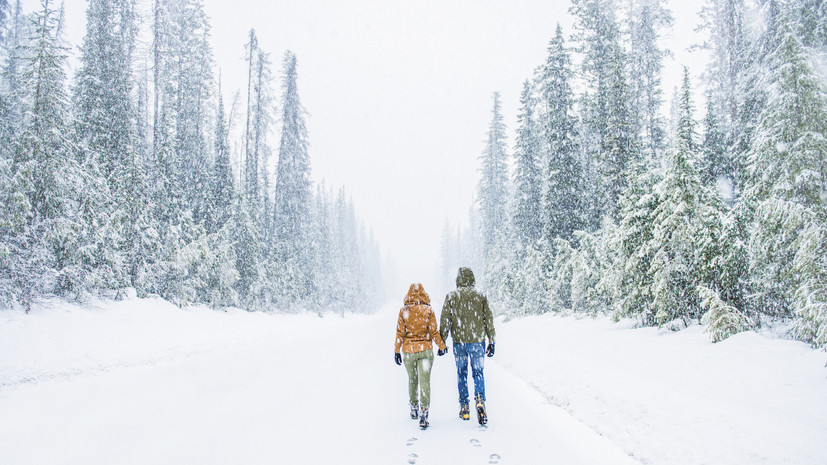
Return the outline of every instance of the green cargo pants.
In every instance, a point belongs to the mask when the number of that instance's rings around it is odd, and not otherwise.
[[[430,375],[434,357],[433,349],[410,354],[404,353],[404,363],[409,379],[409,397],[411,405],[418,405],[422,408],[428,408],[430,403]]]

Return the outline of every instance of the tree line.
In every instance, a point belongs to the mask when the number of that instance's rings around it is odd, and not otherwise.
[[[217,307],[237,306],[250,310],[367,310],[383,298],[379,248],[371,233],[358,219],[347,193],[312,183],[305,111],[299,100],[296,56],[288,50],[282,60],[281,93],[274,88],[272,61],[251,30],[244,47],[248,76],[245,106],[237,93],[229,107],[224,104],[220,74],[217,83],[210,44],[210,25],[201,0],[153,0],[149,17],[139,17],[135,0],[89,0],[86,12],[86,28],[75,76],[66,75],[69,48],[63,38],[63,7],[52,0],[41,0],[39,10],[26,15],[17,3],[0,0],[0,198],[4,204],[0,217],[0,303],[28,308],[36,299],[50,295],[81,299],[91,295],[119,296],[132,287],[140,296],[157,295],[181,305],[200,303]],[[242,141],[231,141],[230,128],[242,123]],[[146,51],[136,47],[141,34],[152,39]]]
[[[569,9],[576,22],[568,40],[559,25],[549,44],[547,59],[523,85],[514,147],[509,158],[499,96],[495,92],[488,140],[481,156],[480,179],[468,229],[445,226],[442,251],[446,280],[460,262],[484,269],[482,283],[503,313],[521,315],[554,312],[601,314],[637,319],[641,325],[681,328],[694,322],[704,323],[713,341],[773,322],[792,322],[792,336],[820,347],[827,347],[827,97],[823,62],[827,55],[827,6],[822,0],[707,0],[701,12],[702,47],[711,58],[703,72],[705,106],[698,110],[688,68],[684,68],[682,84],[674,90],[668,117],[661,114],[664,103],[661,75],[668,52],[660,40],[674,21],[663,0],[573,0]]]

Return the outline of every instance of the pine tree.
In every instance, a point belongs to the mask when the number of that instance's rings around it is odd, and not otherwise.
[[[287,51],[283,60],[282,131],[277,168],[276,187],[273,221],[276,259],[284,266],[284,274],[298,280],[287,287],[295,287],[299,300],[308,297],[312,294],[311,253],[308,247],[308,236],[310,224],[309,212],[311,197],[310,166],[304,110],[300,103],[297,86],[297,67],[295,54]]]
[[[518,247],[518,253],[522,255],[541,238],[543,230],[542,211],[542,169],[540,165],[540,133],[534,114],[535,101],[532,97],[532,88],[530,83],[525,81],[521,98],[521,111],[518,117],[519,128],[514,153],[515,164],[514,181],[515,190],[514,199],[513,225]]]
[[[703,306],[709,309],[702,319],[707,325],[706,332],[710,333],[713,342],[719,342],[734,334],[751,329],[755,325],[752,321],[736,308],[728,304],[718,296],[716,292],[702,285],[696,289],[702,301]]]
[[[613,296],[613,313],[615,318],[626,317],[634,317],[639,319],[643,325],[654,325],[655,311],[653,307],[653,281],[650,270],[655,252],[654,235],[656,212],[662,201],[654,187],[662,180],[663,175],[657,168],[640,163],[633,171],[634,175],[630,177],[629,186],[620,199],[621,217],[617,233],[619,258],[617,262],[618,283]]]
[[[272,92],[270,87],[271,74],[269,56],[261,50],[257,52],[256,69],[254,89],[254,107],[252,117],[253,118],[251,131],[252,143],[251,157],[257,161],[258,172],[254,174],[257,178],[256,185],[261,185],[261,191],[258,197],[260,204],[260,214],[261,229],[264,233],[264,239],[268,247],[272,245],[272,206],[270,202],[270,186],[269,161],[271,150],[266,137],[270,131],[272,120]]]
[[[165,15],[162,19],[164,31],[163,42],[162,78],[164,82],[163,99],[165,110],[173,126],[172,138],[179,165],[178,172],[186,209],[190,211],[195,223],[205,220],[206,200],[210,161],[206,142],[207,126],[207,110],[213,84],[212,69],[212,53],[208,40],[210,28],[203,7],[202,0],[165,0]]]
[[[672,16],[665,6],[663,0],[631,0],[629,14],[630,55],[629,62],[632,111],[640,116],[640,132],[639,139],[643,150],[652,157],[657,157],[663,148],[665,135],[660,110],[662,104],[661,75],[664,58],[668,56],[669,52],[660,48],[658,42],[662,35],[661,30],[674,24]]]
[[[0,0],[0,47],[2,47],[6,39],[6,35],[7,25],[10,14],[10,5],[8,0]]]
[[[725,175],[738,183],[736,188],[740,191],[742,163],[736,144],[742,137],[740,123],[743,110],[740,106],[744,99],[741,91],[744,78],[744,72],[748,65],[747,61],[749,45],[746,33],[744,0],[709,0],[700,13],[703,21],[702,28],[709,31],[709,40],[704,43],[704,48],[710,50],[712,55],[707,71],[710,88],[710,97],[721,112],[721,129],[726,134],[728,146],[732,147],[728,155],[730,159],[728,165],[733,170]]]
[[[93,266],[107,276],[101,284],[110,288],[134,286],[138,271],[136,260],[140,259],[136,250],[138,246],[138,217],[144,210],[144,189],[143,162],[137,148],[136,110],[132,98],[134,83],[132,72],[132,58],[137,32],[134,0],[92,0],[87,9],[87,31],[81,50],[81,66],[76,76],[74,91],[75,133],[78,146],[84,151],[83,161],[94,168],[106,181],[101,190],[91,193],[103,197],[87,209],[86,218],[99,229],[89,241],[98,245]],[[103,215],[99,220],[94,215]]]
[[[478,187],[478,202],[480,206],[483,252],[485,258],[498,244],[498,237],[504,236],[506,226],[508,222],[507,210],[508,196],[508,174],[505,127],[502,116],[499,92],[494,92],[493,97],[492,119],[490,124],[485,148],[481,156],[481,175]]]
[[[791,12],[794,20],[796,18],[797,35],[805,46],[817,49],[827,46],[827,3],[823,0],[801,0],[790,5],[791,8],[798,7]]]
[[[823,136],[827,131],[827,102],[824,85],[812,68],[805,49],[788,22],[784,22],[779,35],[779,46],[767,58],[770,70],[762,84],[768,89],[766,106],[758,118],[754,144],[747,157],[749,185],[744,195],[757,209],[749,243],[753,306],[766,309],[767,313],[786,316],[796,315],[799,338],[823,346],[824,297],[823,284],[827,275],[823,259],[825,228],[827,217],[824,193],[827,189],[827,145]]]
[[[607,92],[607,112],[605,121],[604,136],[601,145],[599,169],[602,176],[603,197],[606,207],[604,211],[617,221],[619,217],[619,199],[628,184],[629,169],[634,162],[638,160],[638,149],[634,132],[637,117],[630,108],[629,89],[623,72],[626,60],[624,54],[619,48],[614,48],[613,58],[610,63],[612,68],[611,79]]]
[[[251,208],[240,194],[234,203],[234,216],[230,223],[232,229],[231,234],[236,254],[235,267],[238,273],[238,279],[235,284],[243,308],[251,311],[261,308],[262,302],[262,292],[266,285],[267,277],[267,272],[261,258],[261,251],[262,235],[257,221],[250,216]]]
[[[570,82],[572,78],[571,59],[563,37],[562,29],[558,24],[555,36],[549,44],[547,61],[541,69],[539,80],[540,91],[543,104],[540,116],[542,123],[545,141],[546,163],[544,174],[546,181],[543,216],[545,221],[543,236],[550,244],[556,236],[571,241],[574,231],[586,228],[588,222],[587,199],[584,172],[577,145],[577,120],[573,110],[574,100]]]
[[[214,144],[215,155],[211,180],[210,210],[208,216],[208,232],[213,233],[222,228],[232,215],[232,207],[235,195],[232,169],[230,163],[230,150],[228,138],[228,130],[223,99],[221,92],[221,82],[219,78],[218,103],[215,125]]]
[[[729,162],[729,158],[727,154],[726,137],[720,126],[720,120],[713,99],[709,97],[707,99],[707,111],[704,120],[704,131],[701,149],[703,156],[700,167],[700,172],[703,183],[708,186],[716,182],[721,178],[732,172]]]
[[[698,154],[695,133],[688,70],[684,68],[684,78],[680,101],[681,116],[678,123],[677,146],[668,156],[668,165],[664,178],[656,188],[662,197],[654,211],[654,229],[650,247],[654,252],[649,272],[651,273],[654,317],[657,324],[662,325],[679,318],[687,324],[691,318],[699,320],[702,314],[700,297],[697,291],[698,286],[706,283],[716,272],[719,230],[722,217],[718,200],[715,194],[703,186],[696,168]]]
[[[615,15],[615,3],[611,0],[574,0],[570,11],[575,17],[575,38],[580,45],[579,50],[584,54],[583,69],[589,90],[583,98],[584,114],[589,136],[582,139],[587,155],[587,163],[596,163],[600,179],[596,195],[590,201],[598,216],[608,214],[616,221],[619,216],[618,200],[626,185],[627,168],[637,157],[636,137],[637,117],[630,105],[630,92],[626,77],[627,58],[620,44],[620,31]]]
[[[62,11],[54,10],[51,0],[41,0],[41,8],[32,18],[33,29],[21,75],[21,89],[27,97],[23,102],[22,133],[13,158],[12,170],[17,190],[27,197],[28,208],[21,212],[28,221],[22,232],[25,254],[18,259],[25,263],[17,284],[22,302],[28,306],[32,299],[45,292],[80,293],[85,289],[85,277],[79,263],[80,233],[82,227],[76,216],[77,208],[85,177],[77,163],[73,145],[67,136],[70,120],[65,71],[66,49],[61,43]]]
[[[21,7],[20,0],[17,0],[0,48],[2,61],[2,66],[0,76],[0,158],[12,158],[18,138],[22,117],[22,107],[23,95],[21,87],[20,62],[23,57],[24,50],[22,43],[26,33],[25,28],[26,24]]]
[[[259,195],[258,176],[259,171],[258,162],[255,151],[253,149],[253,129],[251,128],[252,120],[254,92],[253,85],[255,73],[255,60],[258,43],[254,28],[249,31],[249,40],[245,46],[246,52],[245,59],[248,65],[247,108],[244,138],[243,189],[249,203],[256,208],[258,204]]]
[[[330,197],[323,183],[317,186],[313,204],[313,226],[311,234],[311,247],[314,252],[313,275],[315,281],[313,286],[315,293],[314,297],[316,310],[320,313],[330,308],[337,298],[334,287],[335,279],[333,266],[332,233],[331,227],[333,218],[330,203]]]

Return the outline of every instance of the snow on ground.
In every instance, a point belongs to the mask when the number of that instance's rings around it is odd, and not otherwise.
[[[98,304],[92,310],[54,302],[28,316],[17,312],[0,312],[0,463],[7,464],[268,464],[279,463],[304,464],[490,464],[499,463],[634,464],[622,450],[544,399],[514,376],[489,363],[488,397],[498,399],[490,405],[491,426],[487,429],[459,420],[453,359],[440,357],[434,364],[431,428],[424,432],[408,417],[406,372],[393,363],[392,350],[397,313],[393,306],[375,316],[280,316],[200,309],[180,310],[161,300],[136,300]]]
[[[580,319],[548,315],[524,318],[503,325],[498,338],[498,362],[533,386],[554,404],[563,407],[588,426],[614,442],[645,464],[724,464],[728,465],[785,464],[827,464],[827,381],[826,354],[799,342],[768,337],[751,332],[741,333],[714,345],[698,325],[676,333],[652,328],[631,329],[628,323],[616,324],[607,319]]]
[[[696,327],[672,335],[594,320],[542,316],[498,323],[497,356],[485,361],[490,425],[485,429],[457,418],[456,380],[452,356],[437,357],[432,376],[431,428],[423,432],[407,415],[406,374],[391,361],[397,308],[393,304],[375,316],[274,315],[233,310],[226,313],[202,308],[180,309],[158,299],[132,299],[121,302],[97,302],[84,307],[51,300],[29,314],[0,310],[0,462],[4,464],[263,464],[284,463],[307,464],[612,464],[827,464],[822,438],[827,437],[827,355],[802,344],[745,333],[713,346]]]

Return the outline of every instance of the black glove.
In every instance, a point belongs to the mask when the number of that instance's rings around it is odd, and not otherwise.
[[[493,343],[489,343],[486,350],[486,354],[488,357],[492,357],[494,356],[495,348],[495,344]]]
[[[439,356],[443,356],[443,355],[447,354],[448,350],[447,346],[445,349],[440,349],[437,351],[437,355]]]
[[[395,359],[395,363],[398,365],[401,365],[402,363],[402,358],[400,353],[395,353],[394,355]]]

